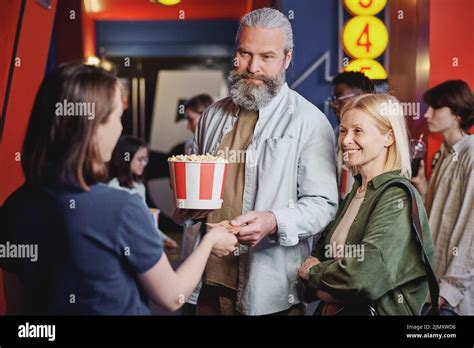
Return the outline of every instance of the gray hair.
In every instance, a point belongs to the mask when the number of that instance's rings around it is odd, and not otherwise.
[[[275,9],[271,8],[262,8],[254,10],[248,13],[243,17],[242,17],[236,38],[236,47],[237,45],[242,31],[245,26],[250,27],[257,27],[269,29],[274,29],[278,28],[282,30],[286,39],[285,49],[285,53],[292,51],[294,46],[293,41],[293,33],[290,21],[288,19],[283,13]]]

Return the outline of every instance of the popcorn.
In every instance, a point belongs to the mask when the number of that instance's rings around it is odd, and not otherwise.
[[[222,157],[218,156],[214,156],[208,153],[205,155],[194,155],[196,154],[188,155],[179,155],[173,156],[168,158],[168,162],[188,162],[221,163],[229,163],[227,160]]]
[[[206,210],[220,209],[222,205],[224,185],[229,162],[222,157],[207,154],[205,155],[179,155],[168,158],[168,163],[170,170],[170,177],[175,203],[175,207],[181,209],[202,209]]]

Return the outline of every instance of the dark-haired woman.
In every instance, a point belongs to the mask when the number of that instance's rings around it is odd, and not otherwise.
[[[447,315],[474,315],[474,153],[474,136],[468,133],[474,122],[474,97],[467,83],[461,80],[450,80],[436,86],[425,92],[423,99],[429,107],[425,115],[429,131],[443,134],[444,141],[438,154],[438,158],[429,181],[425,177],[424,162],[421,163],[419,173],[412,181],[424,198],[435,248],[435,271],[440,287],[439,305],[441,309],[440,313]]]
[[[234,250],[236,238],[224,229],[214,229],[204,237],[203,241],[191,256],[174,272],[163,250],[162,238],[157,234],[151,215],[139,197],[110,187],[102,182],[108,180],[106,167],[121,132],[122,101],[117,77],[100,68],[79,64],[69,64],[61,67],[44,79],[36,98],[22,152],[22,161],[26,182],[8,198],[1,210],[2,231],[1,242],[16,245],[37,246],[37,258],[0,258],[1,266],[16,276],[24,291],[24,309],[18,313],[49,315],[149,315],[148,298],[171,310],[179,309],[199,282],[210,253],[225,255]]]
[[[142,199],[146,206],[146,188],[142,181],[145,168],[148,163],[148,151],[146,143],[139,139],[127,135],[121,136],[112,154],[112,157],[109,163],[109,176],[113,178],[109,182],[109,186],[115,188],[125,190],[132,194],[138,194]],[[165,248],[175,249],[178,248],[177,242],[157,228],[159,233],[163,239]]]

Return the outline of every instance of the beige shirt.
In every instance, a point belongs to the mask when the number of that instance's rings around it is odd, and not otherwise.
[[[236,123],[231,131],[225,135],[217,153],[228,159],[230,163],[227,172],[227,176],[224,185],[223,203],[221,209],[211,212],[207,218],[207,222],[215,223],[225,220],[230,220],[242,214],[244,182],[245,166],[245,151],[252,140],[254,130],[258,117],[256,112],[241,109]],[[232,289],[237,290],[239,264],[239,258],[236,254],[232,254],[222,257],[218,257],[211,255],[208,261],[203,278],[203,281],[208,284],[220,284]]]
[[[333,255],[338,255],[336,248],[340,246],[345,244],[348,233],[353,222],[357,215],[361,205],[363,203],[365,195],[365,191],[361,193],[358,191],[350,203],[344,215],[341,219],[334,232],[330,240],[330,244],[332,249]]]
[[[474,134],[464,137],[450,148],[443,144],[441,148],[440,155],[429,182],[428,190],[425,202],[430,224],[435,250],[435,272],[440,284],[440,296],[446,299],[455,312],[460,315],[474,315],[474,248],[473,244],[474,226],[474,174],[473,170],[474,156]]]

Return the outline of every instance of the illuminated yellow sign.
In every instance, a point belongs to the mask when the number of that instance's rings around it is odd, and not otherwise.
[[[157,2],[163,5],[167,5],[172,6],[170,5],[175,5],[181,2],[181,0],[150,0],[150,2]]]
[[[347,11],[352,15],[374,15],[378,13],[386,6],[387,0],[344,0],[344,5]]]
[[[342,37],[344,51],[350,56],[354,58],[375,58],[381,55],[387,47],[388,41],[388,32],[383,22],[379,19],[376,16],[356,16],[349,20],[344,27]]]
[[[375,60],[371,59],[354,59],[350,64],[345,67],[345,71],[358,71],[364,73],[368,78],[373,79],[387,79],[387,74],[384,68],[380,63]]]
[[[374,59],[383,54],[388,45],[388,32],[384,23],[378,18],[374,16],[383,10],[387,4],[387,0],[342,0],[345,8],[354,17],[347,21],[343,29],[341,37],[343,49],[347,55],[354,59],[343,69],[346,71],[358,71],[362,72],[371,79],[387,79],[387,73],[383,66]]]

